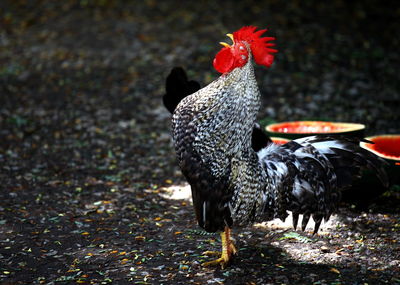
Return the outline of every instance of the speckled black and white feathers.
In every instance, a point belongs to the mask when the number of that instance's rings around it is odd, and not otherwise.
[[[185,98],[181,101],[174,112],[172,124],[174,144],[181,169],[191,186],[194,207],[199,225],[207,231],[222,231],[225,226],[243,226],[259,221],[264,221],[277,217],[283,219],[287,216],[287,211],[292,211],[296,228],[299,215],[303,214],[302,227],[303,229],[312,215],[316,223],[316,231],[323,219],[327,219],[335,209],[340,198],[340,191],[350,185],[354,178],[358,176],[361,170],[367,168],[374,170],[385,183],[386,178],[381,161],[376,156],[361,148],[357,139],[343,139],[328,137],[311,137],[290,142],[282,146],[270,145],[256,153],[251,147],[252,131],[260,104],[260,94],[254,76],[251,59],[246,65],[222,76],[204,88]]]
[[[191,94],[192,94],[200,89],[200,85],[197,81],[189,80],[185,71],[182,67],[174,67],[169,74],[166,79],[165,85],[165,89],[166,93],[162,96],[163,103],[166,109],[172,114],[181,100]],[[272,143],[272,141],[266,134],[258,123],[256,123],[253,128],[251,143],[252,147],[254,151],[258,151]]]

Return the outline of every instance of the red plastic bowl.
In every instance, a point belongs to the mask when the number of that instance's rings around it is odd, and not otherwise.
[[[400,164],[400,134],[393,135],[380,135],[368,137],[366,139],[373,142],[375,144],[366,143],[362,142],[360,146],[364,148],[389,161],[393,161],[395,164],[398,163]]]
[[[365,125],[362,124],[352,123],[332,122],[318,121],[294,121],[290,122],[284,122],[267,125],[266,130],[270,136],[274,136],[286,138],[293,139],[319,134],[349,135],[354,136],[363,137],[364,133]]]

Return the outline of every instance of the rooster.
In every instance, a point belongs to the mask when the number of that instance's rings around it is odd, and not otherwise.
[[[283,145],[270,144],[257,152],[251,146],[252,131],[260,105],[260,95],[253,69],[253,60],[258,65],[270,67],[274,60],[273,37],[261,37],[267,30],[258,30],[253,26],[248,26],[228,35],[234,43],[230,44],[222,43],[223,47],[214,58],[213,67],[223,75],[207,86],[182,99],[174,111],[172,121],[172,133],[176,152],[181,170],[191,187],[194,209],[199,226],[208,232],[220,232],[222,243],[221,257],[213,261],[205,262],[203,266],[220,265],[225,268],[237,251],[230,237],[231,227],[242,227],[276,218],[285,219],[291,210],[293,217],[293,227],[297,227],[299,216],[303,215],[301,227],[304,230],[311,216],[315,222],[314,234],[318,231],[322,220],[328,220],[340,200],[340,192],[351,185],[354,178],[358,177],[363,169],[372,169],[386,186],[387,176],[383,169],[383,162],[373,154],[359,147],[359,138],[342,138],[327,136],[314,136],[295,140]]]
[[[167,77],[165,86],[166,92],[162,97],[163,103],[166,109],[171,113],[173,113],[176,107],[181,100],[187,96],[195,92],[200,89],[200,84],[196,81],[192,80],[188,80],[186,73],[183,68],[179,67],[174,67],[170,73]],[[255,123],[252,134],[252,146],[253,150],[257,152],[271,143],[273,141],[267,136],[258,123]]]

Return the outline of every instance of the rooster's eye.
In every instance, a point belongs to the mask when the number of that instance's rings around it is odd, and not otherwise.
[[[246,56],[245,55],[241,55],[241,57],[244,61],[246,58]]]

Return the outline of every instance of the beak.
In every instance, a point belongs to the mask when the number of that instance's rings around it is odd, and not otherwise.
[[[225,47],[229,47],[229,48],[232,46],[224,42],[220,42],[221,45]],[[229,34],[231,33],[227,34],[227,36],[232,40],[233,44],[234,42],[233,34]]]
[[[230,48],[232,46],[224,42],[219,42],[222,46]]]

